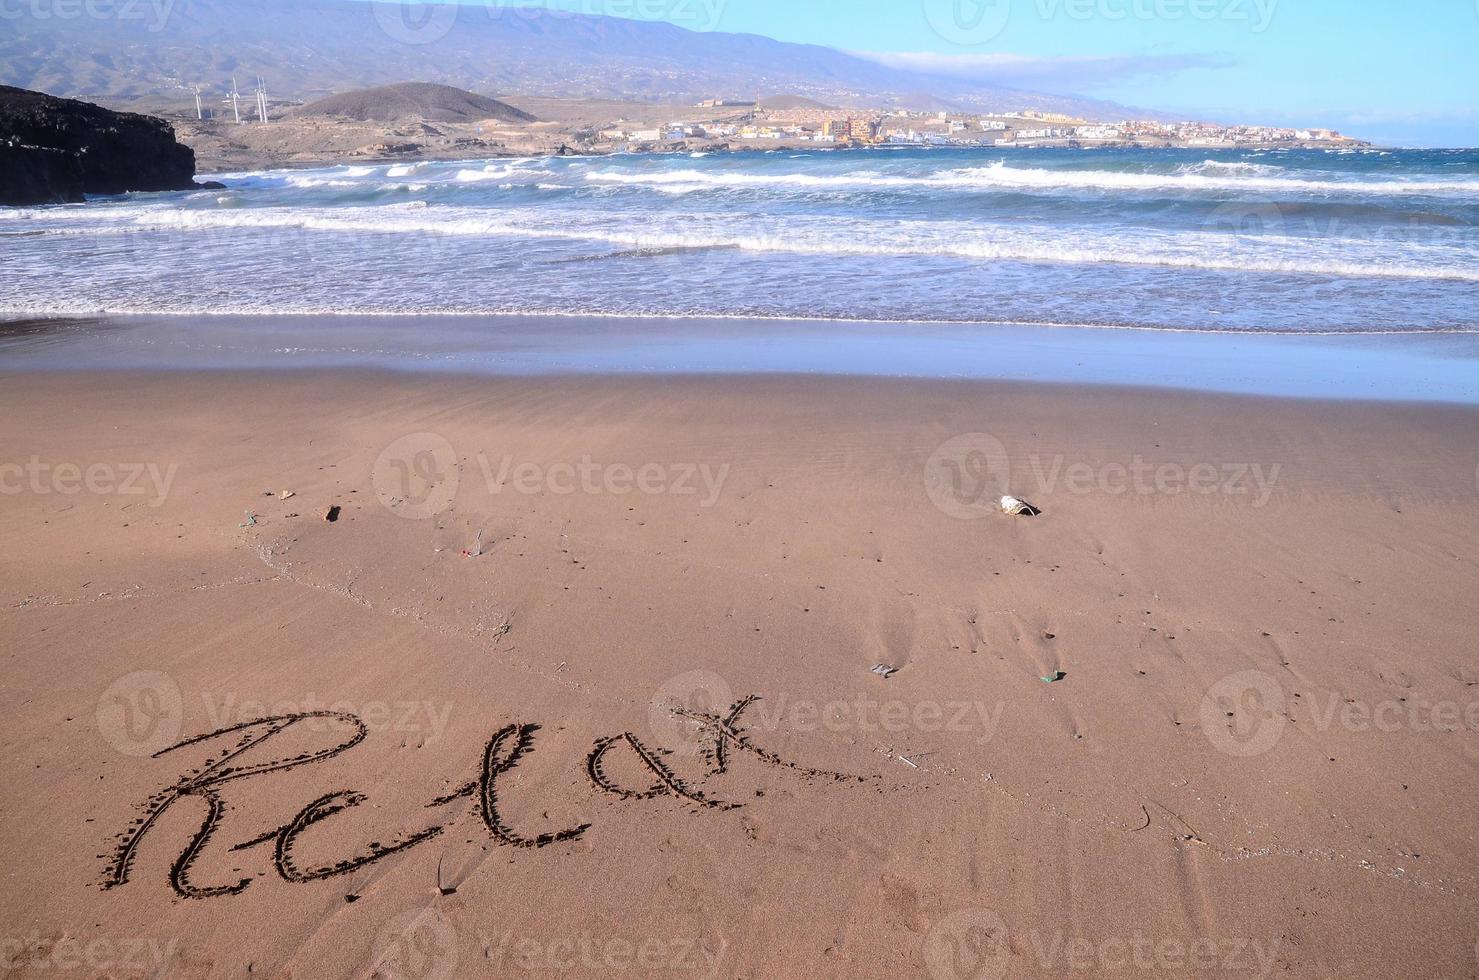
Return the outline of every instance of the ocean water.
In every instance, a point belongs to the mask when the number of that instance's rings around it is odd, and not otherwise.
[[[0,315],[31,317],[109,314],[547,314],[1049,325],[1311,333],[1479,331],[1479,151],[1317,151],[876,149],[649,155],[388,164],[226,174],[224,191],[129,195],[72,206],[0,210]]]

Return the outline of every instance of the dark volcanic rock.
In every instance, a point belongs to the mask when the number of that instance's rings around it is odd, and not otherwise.
[[[24,205],[82,201],[84,194],[115,194],[127,192],[192,189],[195,165],[194,151],[176,141],[173,128],[163,120],[143,115],[116,112],[78,100],[63,99],[12,87],[0,86],[0,205]]]
[[[81,162],[77,154],[55,149],[16,145],[0,141],[0,205],[82,201],[83,174]]]

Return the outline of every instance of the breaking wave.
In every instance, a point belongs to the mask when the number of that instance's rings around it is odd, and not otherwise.
[[[1009,261],[1060,264],[1116,264],[1216,270],[1250,270],[1321,276],[1360,276],[1479,282],[1479,266],[1449,260],[1463,258],[1424,244],[1396,246],[1392,242],[1314,241],[1286,236],[1228,236],[1209,231],[1174,234],[1115,231],[1050,226],[984,227],[967,222],[914,221],[896,223],[882,236],[868,222],[853,220],[750,221],[692,213],[662,214],[616,222],[601,217],[561,215],[553,220],[542,211],[525,209],[488,210],[437,206],[419,202],[348,209],[152,210],[121,216],[121,221],[91,229],[95,235],[153,230],[192,233],[246,229],[396,236],[420,235],[507,239],[538,239],[605,243],[630,249],[719,249],[828,256],[941,256],[980,261]]]
[[[801,173],[767,174],[689,169],[643,172],[608,170],[589,173],[584,179],[597,183],[699,188],[755,188],[774,187],[807,189],[840,188],[851,189],[906,188],[978,190],[998,188],[1039,190],[1130,191],[1248,191],[1340,195],[1448,194],[1479,195],[1479,179],[1449,180],[1414,178],[1401,180],[1317,179],[1271,175],[1279,168],[1209,171],[1191,169],[1171,174],[1013,167],[1000,160],[986,166],[915,175],[895,175],[864,172],[822,175]]]
[[[193,311],[572,310],[610,314],[809,317],[957,322],[1078,322],[1183,329],[1355,330],[1474,329],[1479,316],[1479,153],[1412,151],[1369,153],[1071,150],[893,150],[888,152],[732,153],[407,161],[217,175],[228,189],[133,195],[44,208],[0,209],[0,310],[40,315],[88,309]]]

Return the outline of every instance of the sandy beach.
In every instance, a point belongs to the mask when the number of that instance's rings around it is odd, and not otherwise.
[[[692,0],[664,3],[0,0],[0,836],[0,980],[833,980],[1479,980],[1479,126],[1474,4],[1277,4],[1275,0],[871,3]]]
[[[440,377],[317,370],[273,373],[12,373],[0,380],[0,635],[4,636],[5,976],[484,976],[1359,977],[1477,976],[1479,627],[1479,408],[1317,401],[1062,385],[796,377]],[[1041,507],[1035,519],[1001,514],[1002,492]]]

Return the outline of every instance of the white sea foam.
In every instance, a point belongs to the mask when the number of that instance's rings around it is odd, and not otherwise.
[[[532,181],[553,176],[552,171],[514,166],[489,165],[480,170],[466,169],[459,169],[453,177],[456,182],[465,183],[497,182],[504,183],[515,183],[521,181]]]
[[[285,179],[284,183],[288,186],[299,188],[352,188],[362,186],[359,181],[352,179],[312,176],[290,176]]]
[[[1000,161],[984,166],[908,175],[867,172],[832,174],[784,173],[748,173],[731,170],[680,169],[660,171],[604,170],[584,175],[590,182],[684,188],[770,188],[835,189],[908,188],[971,191],[1004,188],[1009,189],[1105,191],[1229,191],[1282,192],[1321,195],[1460,194],[1479,196],[1479,179],[1445,180],[1417,177],[1405,180],[1319,179],[1274,176],[1244,171],[1228,171],[1220,175],[1192,171],[1166,174],[1014,167]]]
[[[1181,174],[1236,177],[1240,175],[1272,177],[1289,174],[1285,168],[1273,165],[1259,164],[1243,161],[1220,161],[1208,159],[1196,164],[1188,164],[1177,168],[1176,173]]]
[[[1479,334],[1479,325],[1425,327],[1416,324],[1328,329],[1288,329],[1175,325],[1083,320],[1051,320],[978,314],[967,318],[890,316],[882,317],[760,312],[733,313],[707,310],[675,311],[640,306],[620,311],[596,307],[519,304],[483,304],[472,302],[418,305],[404,301],[349,307],[340,302],[289,301],[269,297],[255,302],[202,302],[198,294],[178,294],[149,301],[98,300],[79,297],[63,301],[29,299],[0,291],[0,315],[19,317],[158,316],[217,316],[448,317],[524,317],[569,319],[762,321],[766,322],[1014,326],[1189,334],[1250,333],[1291,336],[1383,336],[1412,332],[1434,335]],[[312,348],[320,352],[393,354],[397,356],[455,360],[457,355],[386,349],[365,350],[352,347]],[[301,347],[276,349],[286,352],[311,350]]]
[[[1232,160],[1150,155],[1138,169],[1112,156],[899,153],[831,155],[813,164],[748,155],[440,161],[245,173],[230,178],[231,192],[130,196],[78,205],[0,211],[0,260],[11,274],[0,282],[0,309],[38,314],[111,310],[296,312],[489,312],[526,304],[618,314],[747,311],[815,311],[975,319],[983,305],[1002,316],[1101,317],[1186,322],[1450,325],[1468,323],[1479,275],[1479,176],[1471,163],[1368,169],[1367,163],[1312,162],[1312,155],[1274,152]],[[1068,207],[982,205],[955,195],[1021,190]],[[876,298],[849,288],[832,298],[827,285],[870,276],[891,282]],[[1177,209],[1144,208],[1145,196],[1177,197]],[[916,200],[866,196],[893,188],[926,196]],[[138,276],[144,266],[175,270],[175,277]],[[51,277],[53,268],[78,268],[73,277]],[[741,203],[722,192],[754,191]]]
[[[626,248],[738,249],[743,251],[845,256],[940,256],[971,260],[1069,264],[1114,264],[1214,270],[1244,270],[1327,276],[1375,277],[1479,282],[1479,270],[1462,248],[1420,243],[1186,232],[1104,230],[1048,225],[986,225],[965,221],[892,221],[886,235],[866,220],[818,218],[780,221],[698,213],[619,218],[579,212],[552,214],[536,210],[429,206],[420,201],[366,208],[266,208],[248,211],[157,209],[137,211],[95,228],[93,234],[148,229],[194,232],[260,229],[291,229],[319,233],[441,236],[600,242]]]

